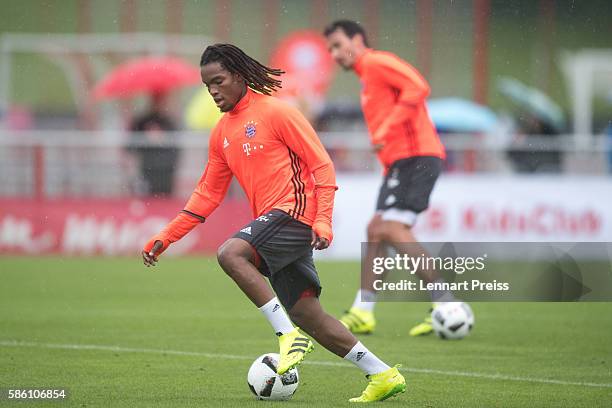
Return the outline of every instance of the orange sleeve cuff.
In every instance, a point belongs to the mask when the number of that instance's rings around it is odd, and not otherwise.
[[[161,250],[160,250],[154,255],[158,255],[164,252],[168,248],[170,244],[179,240],[199,224],[203,222],[204,218],[195,216],[188,212],[181,212],[159,233],[154,236],[148,241],[143,250],[147,252],[150,252],[156,241],[161,241],[163,245]]]
[[[333,239],[333,234],[331,225],[327,223],[323,222],[315,222],[312,227],[313,230],[318,237],[324,238],[328,240],[330,245]]]
[[[163,245],[161,249],[156,253],[153,255],[157,256],[164,252],[168,247],[169,247],[170,243],[168,240],[164,240],[160,235],[161,234],[154,235],[145,245],[143,249],[147,253],[151,252],[152,249],[156,241],[161,241]]]

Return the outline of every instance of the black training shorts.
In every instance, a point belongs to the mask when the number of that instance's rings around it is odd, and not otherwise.
[[[443,163],[441,158],[430,156],[419,156],[398,160],[393,163],[384,178],[380,189],[376,207],[376,211],[382,211],[394,208],[401,210],[409,210],[417,214],[428,208],[430,196],[436,181],[442,169]]]
[[[262,215],[241,229],[234,237],[242,239],[250,243],[262,259],[259,269],[261,273],[269,278],[272,287],[286,310],[290,310],[299,299],[303,292],[308,289],[314,289],[317,297],[321,294],[321,286],[312,255],[312,231],[311,227],[293,218],[283,211],[274,209]]]

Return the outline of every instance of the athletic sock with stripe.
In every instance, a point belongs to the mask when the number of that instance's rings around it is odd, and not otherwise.
[[[365,347],[361,342],[357,342],[344,358],[357,366],[368,375],[377,374],[389,369],[390,367],[382,361]]]
[[[292,331],[294,327],[285,310],[280,303],[277,297],[275,297],[258,309],[260,310],[271,324],[277,336],[283,335]]]

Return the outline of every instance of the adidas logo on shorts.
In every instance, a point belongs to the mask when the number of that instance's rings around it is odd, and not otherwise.
[[[250,226],[245,228],[244,228],[239,231],[249,235],[252,235],[251,231],[251,227]]]

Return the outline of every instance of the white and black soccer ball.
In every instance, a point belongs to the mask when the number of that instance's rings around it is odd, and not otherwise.
[[[279,354],[273,353],[268,353],[257,358],[250,367],[247,378],[249,388],[258,399],[263,400],[286,400],[290,399],[297,389],[299,384],[299,376],[297,368],[293,368],[282,375],[278,375],[276,371],[277,365],[280,358]]]
[[[469,305],[463,302],[447,302],[436,305],[431,314],[433,328],[438,337],[445,339],[461,339],[467,336],[471,331],[475,323],[474,315]]]

